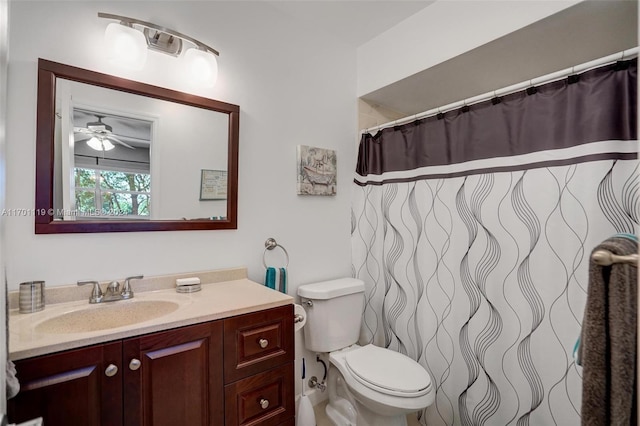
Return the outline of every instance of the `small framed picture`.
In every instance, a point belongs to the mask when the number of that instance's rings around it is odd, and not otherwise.
[[[328,149],[301,145],[297,145],[297,163],[298,168],[297,179],[297,195],[336,195],[337,183],[337,158],[336,151]]]
[[[228,182],[227,171],[219,170],[211,170],[201,169],[201,176],[200,201],[217,200],[226,200],[227,196]]]

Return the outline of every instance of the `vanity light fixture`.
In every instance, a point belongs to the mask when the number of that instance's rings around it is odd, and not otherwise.
[[[129,69],[136,70],[141,70],[146,61],[147,55],[147,49],[145,37],[142,33],[131,26],[124,24],[110,23],[105,30],[105,41],[107,48],[107,57],[110,62]]]
[[[105,39],[109,52],[109,60],[127,68],[139,70],[143,67],[146,60],[147,49],[167,54],[176,57],[181,56],[185,42],[191,45],[184,53],[183,58],[189,79],[192,84],[207,87],[213,87],[217,78],[218,70],[216,57],[220,52],[193,38],[173,30],[151,23],[128,17],[100,12],[97,17],[116,20],[120,22],[109,24],[105,32]]]

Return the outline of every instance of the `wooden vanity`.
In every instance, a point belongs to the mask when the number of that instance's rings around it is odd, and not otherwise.
[[[111,340],[88,346],[22,359],[15,361],[21,386],[20,394],[8,401],[9,422],[20,422],[42,416],[46,426],[137,425],[171,426],[188,425],[255,425],[270,426],[294,424],[294,351],[293,305],[289,302],[280,306],[196,323],[167,330]],[[274,292],[260,285],[259,291]]]

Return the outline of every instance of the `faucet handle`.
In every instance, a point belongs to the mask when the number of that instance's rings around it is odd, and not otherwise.
[[[99,303],[102,301],[103,295],[99,284],[97,281],[93,281],[89,280],[91,281],[78,281],[77,284],[79,286],[87,285],[89,284],[93,284],[93,286],[92,293],[90,298],[89,303]]]
[[[130,280],[138,279],[142,279],[145,277],[142,275],[137,276],[127,277],[124,282],[123,288],[121,294],[123,299],[131,298],[135,295],[132,289],[130,284]]]

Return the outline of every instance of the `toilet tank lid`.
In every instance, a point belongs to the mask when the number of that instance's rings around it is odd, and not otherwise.
[[[364,292],[364,282],[361,280],[353,278],[341,278],[338,279],[303,285],[299,287],[297,292],[299,296],[310,299],[315,300],[329,299],[350,294]]]

